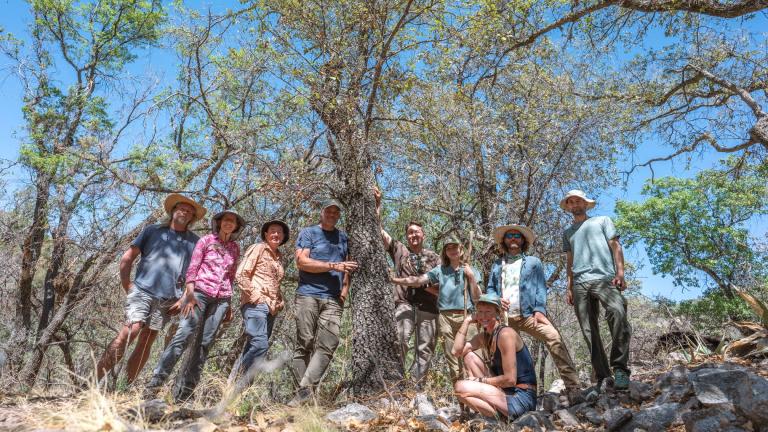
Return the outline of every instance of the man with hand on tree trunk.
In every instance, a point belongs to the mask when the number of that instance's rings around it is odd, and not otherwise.
[[[118,335],[110,344],[98,363],[96,372],[98,381],[121,360],[128,346],[137,338],[137,344],[128,361],[126,375],[129,384],[134,381],[146,362],[157,334],[169,320],[171,316],[179,313],[182,302],[180,298],[184,288],[184,278],[195,246],[199,237],[190,231],[189,227],[205,215],[206,209],[192,199],[174,193],[165,198],[164,207],[169,219],[165,222],[144,228],[119,261],[121,284],[127,295],[125,308],[126,320]],[[133,263],[141,255],[133,282],[129,279]]]
[[[341,215],[341,206],[335,201],[328,201],[322,205],[319,224],[302,229],[298,236],[296,246],[296,265],[299,271],[299,280],[295,298],[297,335],[292,367],[298,390],[288,406],[297,406],[309,400],[329,365],[339,341],[339,334],[343,305],[348,295],[350,279],[349,273],[358,268],[357,263],[348,259],[348,238],[346,233],[336,228]]]
[[[571,190],[560,202],[560,207],[573,215],[573,224],[563,232],[563,249],[567,254],[567,272],[568,278],[567,299],[568,303],[575,306],[575,312],[591,355],[592,367],[598,381],[597,386],[598,392],[603,381],[610,376],[613,368],[615,389],[624,390],[628,389],[630,372],[627,366],[629,357],[629,347],[631,330],[627,317],[627,302],[622,293],[625,289],[623,250],[619,241],[619,236],[611,219],[605,216],[589,217],[587,211],[595,206],[595,200],[589,199],[582,190]],[[610,363],[605,353],[599,331],[600,304],[606,311],[606,317],[612,340]]]
[[[395,284],[394,298],[396,306],[395,311],[398,339],[401,350],[401,358],[404,370],[411,335],[415,334],[415,345],[416,354],[410,369],[410,376],[418,380],[427,374],[435,348],[437,336],[438,300],[437,284],[411,288]],[[411,220],[406,226],[407,245],[394,239],[381,227],[381,233],[383,244],[393,261],[397,277],[419,276],[440,265],[440,256],[433,251],[423,247],[425,237],[422,224]],[[377,212],[381,221],[381,191],[374,187],[374,195],[376,200]]]

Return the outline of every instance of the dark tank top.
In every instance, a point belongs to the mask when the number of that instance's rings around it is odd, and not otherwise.
[[[525,344],[523,344],[523,348],[516,353],[517,384],[523,384],[536,385],[536,380],[535,371],[532,358]],[[494,343],[495,347],[490,366],[490,370],[496,377],[504,374],[502,363],[502,356],[501,352],[498,348],[498,338],[501,332],[506,326],[500,326],[494,331],[495,339]],[[512,393],[516,391],[516,387],[502,388],[505,393]]]

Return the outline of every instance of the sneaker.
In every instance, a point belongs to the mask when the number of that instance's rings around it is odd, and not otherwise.
[[[297,407],[302,405],[308,401],[312,398],[312,390],[308,387],[300,387],[291,401],[289,401],[287,405],[290,407]]]
[[[629,386],[629,373],[622,369],[616,369],[614,373],[614,389],[619,390],[627,390]]]

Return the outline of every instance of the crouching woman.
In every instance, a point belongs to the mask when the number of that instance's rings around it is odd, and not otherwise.
[[[461,402],[485,416],[491,417],[502,416],[512,420],[536,408],[536,384],[535,371],[530,353],[520,336],[514,329],[502,325],[500,321],[502,310],[500,299],[496,296],[485,294],[478,299],[475,316],[467,316],[455,338],[452,353],[458,357],[463,357],[468,379],[457,381],[455,385],[455,392]],[[467,331],[472,323],[478,323],[482,331],[466,342]],[[479,350],[490,360],[487,365],[474,351]]]

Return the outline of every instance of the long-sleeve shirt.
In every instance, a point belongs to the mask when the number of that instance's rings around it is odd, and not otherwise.
[[[273,315],[284,306],[280,285],[284,275],[284,269],[282,263],[282,256],[279,251],[274,251],[265,243],[258,243],[248,248],[237,270],[236,279],[237,284],[241,290],[241,304],[254,304],[265,303]]]
[[[234,279],[240,252],[239,245],[234,241],[222,242],[216,234],[208,234],[198,241],[193,252],[186,276],[186,283],[194,282],[196,290],[210,297],[219,298],[231,297]]]

